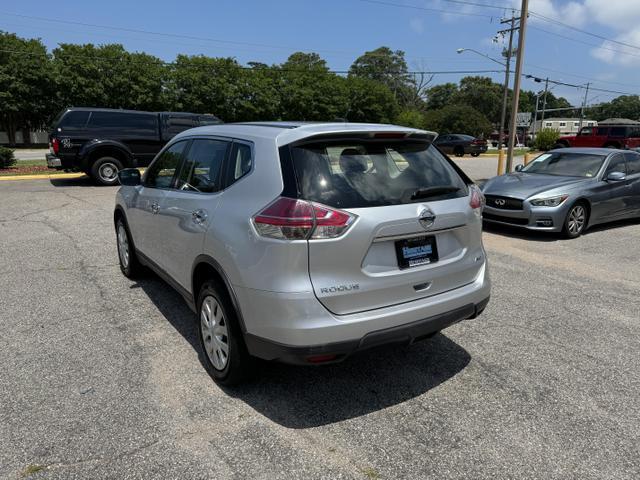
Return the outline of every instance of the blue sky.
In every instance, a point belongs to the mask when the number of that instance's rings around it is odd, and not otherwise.
[[[149,52],[170,62],[178,53],[236,57],[242,64],[252,60],[268,63],[281,63],[291,53],[298,50],[318,52],[334,70],[346,70],[359,54],[383,45],[405,51],[410,70],[491,70],[500,66],[470,52],[457,55],[456,48],[472,48],[499,58],[502,45],[492,42],[502,16],[510,14],[508,9],[475,6],[450,0],[238,0],[161,2],[148,0],[96,2],[73,0],[53,3],[37,0],[23,0],[0,7],[0,28],[27,37],[40,37],[50,49],[63,42],[84,43],[123,43],[128,50]],[[525,53],[525,72],[574,84],[584,84],[589,81],[597,88],[640,94],[640,0],[530,0],[530,10],[544,16],[628,45],[608,42],[531,16]],[[196,37],[188,39],[77,25],[63,22],[76,22]],[[554,92],[578,103],[585,91],[557,85]],[[472,3],[501,6],[519,5],[519,0],[466,0]],[[589,95],[589,104],[609,100],[616,94],[595,91]],[[462,75],[439,74],[433,80],[433,84],[459,80]],[[523,88],[534,90],[541,86],[524,78]],[[501,83],[502,73],[487,74]],[[25,18],[15,15],[37,16],[44,19]]]

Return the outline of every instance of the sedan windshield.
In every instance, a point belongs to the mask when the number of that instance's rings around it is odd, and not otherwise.
[[[521,172],[562,176],[585,177],[589,178],[596,176],[607,156],[601,155],[570,152],[553,152],[543,154],[539,156],[521,170]]]

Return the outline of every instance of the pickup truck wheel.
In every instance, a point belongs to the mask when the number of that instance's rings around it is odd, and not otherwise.
[[[237,320],[237,316],[225,290],[219,287],[215,282],[209,281],[202,286],[198,299],[199,325],[200,341],[204,356],[207,371],[216,382],[227,386],[239,384],[249,378],[254,368],[254,361],[248,352]]]
[[[122,163],[117,159],[113,157],[100,157],[92,165],[90,170],[91,176],[99,185],[112,186],[118,184],[118,173],[123,167]]]
[[[133,278],[139,275],[142,269],[142,267],[137,258],[129,230],[126,224],[122,218],[119,218],[116,222],[116,233],[117,245],[120,269],[125,276],[129,278]]]

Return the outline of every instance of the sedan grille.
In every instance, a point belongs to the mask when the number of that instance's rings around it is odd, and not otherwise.
[[[487,205],[493,208],[501,209],[506,210],[523,210],[523,200],[506,197],[491,195],[485,195]]]
[[[490,221],[505,223],[516,225],[528,225],[530,219],[526,218],[517,218],[509,217],[498,215],[491,214],[487,212],[483,212],[483,219]]]

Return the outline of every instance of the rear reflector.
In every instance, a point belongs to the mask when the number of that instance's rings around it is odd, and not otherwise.
[[[321,239],[335,238],[341,236],[353,222],[355,216],[345,212],[320,204],[292,198],[280,197],[262,210],[252,219],[258,233],[264,237],[288,240]]]
[[[307,357],[307,362],[312,363],[322,363],[332,361],[336,359],[338,355],[332,354],[327,354],[323,355],[319,355]]]
[[[483,194],[477,185],[473,184],[469,186],[471,196],[470,199],[470,204],[471,208],[476,209],[482,209],[486,202],[485,198]]]

